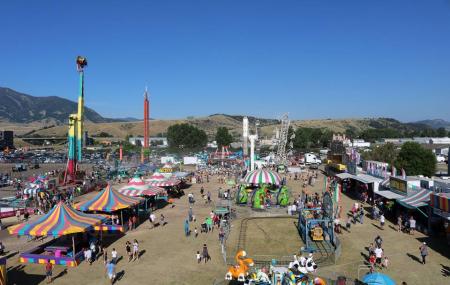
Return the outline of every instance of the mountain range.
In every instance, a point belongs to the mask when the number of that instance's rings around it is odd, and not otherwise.
[[[0,129],[13,129],[18,135],[23,134],[45,136],[65,136],[67,131],[67,122],[69,114],[77,112],[77,103],[57,96],[36,97],[18,92],[11,89],[0,87]],[[393,129],[403,131],[419,131],[432,128],[436,129],[442,127],[450,130],[450,122],[438,119],[406,123],[390,118],[351,118],[347,119],[290,120],[293,127],[325,128],[335,132],[343,132],[350,130],[357,132],[370,129]],[[150,132],[152,136],[164,134],[169,126],[179,123],[188,123],[196,126],[206,131],[209,137],[213,137],[217,128],[221,126],[228,128],[234,136],[239,136],[242,132],[242,122],[243,116],[239,115],[215,114],[204,117],[189,117],[185,119],[169,120],[152,120],[150,124]],[[107,133],[114,137],[124,137],[128,135],[143,135],[143,122],[133,118],[106,118],[90,108],[85,107],[85,129],[92,135]],[[274,133],[275,129],[280,126],[280,121],[275,119],[267,119],[248,116],[250,129],[254,132],[255,124],[259,125],[258,130],[261,136],[271,137]]]
[[[15,91],[9,88],[0,87],[0,121],[11,123],[34,123],[38,122],[47,125],[53,124],[57,125],[66,123],[70,114],[77,112],[77,103],[57,96],[37,97]],[[123,121],[134,121],[137,119],[131,118],[118,119],[106,118],[86,106],[84,109],[84,113],[86,121],[96,123],[103,123]]]

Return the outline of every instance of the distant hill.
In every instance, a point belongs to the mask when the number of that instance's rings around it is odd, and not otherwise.
[[[9,88],[0,87],[0,121],[6,123],[41,123],[47,125],[55,124],[56,125],[66,123],[68,119],[69,114],[77,112],[77,103],[57,96],[36,97],[18,92]],[[85,107],[84,112],[86,121],[96,123],[102,123],[124,121],[134,121],[137,120],[133,118],[121,119],[113,119],[103,117],[92,109]]]
[[[431,120],[424,120],[416,122],[415,123],[423,124],[428,126],[434,129],[437,129],[442,127],[448,130],[450,130],[450,122],[447,121],[442,119],[435,119]]]
[[[67,122],[69,114],[76,112],[78,106],[75,102],[55,96],[43,97],[36,97],[21,93],[8,88],[0,88],[0,129],[10,129],[15,131],[17,135],[58,136],[66,136],[67,130]],[[400,131],[407,134],[417,133],[427,129],[443,127],[450,129],[450,123],[443,120],[429,120],[410,123],[403,123],[393,118],[351,118],[347,119],[292,120],[290,125],[295,128],[302,127],[328,129],[334,132],[344,133],[348,130],[359,133],[369,130],[386,129]],[[150,123],[150,135],[155,136],[165,134],[170,126],[179,123],[188,123],[196,126],[206,132],[210,138],[213,138],[218,127],[227,127],[236,138],[242,135],[242,120],[244,116],[240,115],[215,114],[205,117],[189,117],[185,119],[169,120],[162,120],[152,119]],[[117,138],[124,138],[128,135],[143,136],[143,121],[133,118],[113,119],[103,117],[92,109],[85,107],[85,128],[90,134],[95,136],[103,132]],[[261,137],[273,137],[276,128],[280,126],[280,121],[275,119],[259,118],[248,115],[250,132],[254,134],[256,122],[260,123],[258,131]]]
[[[419,131],[431,128],[425,124],[415,123],[403,123],[397,120],[389,118],[359,118],[350,119],[332,119],[310,120],[292,120],[291,125],[295,128],[302,127],[328,129],[334,132],[344,133],[348,129],[358,132],[370,129],[392,129],[404,131]],[[150,121],[150,135],[155,136],[165,134],[169,126],[179,123],[188,123],[196,126],[206,132],[210,138],[213,138],[218,127],[227,127],[234,136],[238,137],[242,135],[242,120],[243,116],[239,116],[222,114],[217,114],[204,117],[190,117],[185,119],[169,120],[159,120],[155,119]],[[128,135],[139,136],[143,136],[143,121],[132,122],[86,123],[85,128],[91,136],[104,132],[109,134],[117,138],[124,138]],[[255,122],[258,120],[260,124],[259,133],[261,137],[271,137],[275,133],[275,129],[280,127],[280,123],[278,120],[249,117],[249,122],[250,132],[254,132],[255,128]],[[43,136],[65,136],[68,128],[64,125],[37,130],[31,133]],[[20,130],[20,125],[15,127]]]

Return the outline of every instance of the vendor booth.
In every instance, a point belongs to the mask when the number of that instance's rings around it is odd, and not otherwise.
[[[80,244],[83,239],[81,235],[90,231],[94,231],[96,226],[100,226],[106,219],[104,216],[87,214],[77,211],[60,201],[54,208],[45,215],[35,221],[12,226],[8,229],[9,233],[13,235],[37,237],[48,236],[52,236],[56,239],[20,254],[19,259],[21,263],[30,263],[45,264],[48,260],[53,264],[74,267],[78,265],[84,258],[83,252]],[[66,237],[71,236],[71,241]]]
[[[430,196],[430,222],[435,228],[437,233],[445,236],[448,244],[450,245],[450,193],[432,193]],[[436,222],[432,223],[433,220]],[[436,217],[436,219],[432,219]]]

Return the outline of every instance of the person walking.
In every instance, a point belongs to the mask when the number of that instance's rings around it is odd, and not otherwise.
[[[137,215],[134,215],[131,217],[132,221],[132,228],[133,230],[136,229],[137,223],[138,222]]]
[[[207,201],[209,205],[211,202],[211,194],[209,190],[207,193]]]
[[[131,217],[130,217],[128,221],[128,230],[131,231],[132,231],[133,227],[133,225]]]
[[[47,260],[45,267],[46,276],[47,282],[47,284],[52,282],[52,276],[53,266],[51,262],[49,261],[51,260]]]
[[[361,205],[359,212],[359,218],[360,224],[363,224],[364,212],[364,210],[362,206]]]
[[[410,233],[410,234],[414,235],[414,233],[416,226],[416,221],[413,216],[411,216],[409,221]]]
[[[137,240],[135,239],[133,243],[133,261],[137,259],[138,261],[139,259],[139,244]]]
[[[196,255],[197,263],[199,264],[200,263],[202,258],[201,259],[201,255],[199,251],[197,251]]]
[[[383,240],[382,239],[379,234],[375,239],[374,241],[376,245],[376,247],[377,247],[381,248]]]
[[[376,260],[376,264],[380,269],[382,266],[383,250],[383,249],[379,247],[377,247],[374,252],[375,254]]]
[[[428,254],[428,247],[426,243],[427,242],[423,242],[423,244],[419,247],[421,258],[422,256],[422,264],[426,264],[426,257]]]
[[[106,247],[102,247],[103,259],[104,265],[106,266],[108,260],[108,256],[107,249]]]
[[[126,252],[128,257],[128,261],[129,263],[132,259],[132,256],[131,245],[129,241],[126,241]]]
[[[151,229],[155,227],[155,223],[156,217],[153,212],[149,215],[149,221],[151,225]]]
[[[161,212],[160,219],[161,225],[164,226],[166,225],[165,217]]]
[[[116,269],[115,262],[111,261],[108,261],[106,266],[105,269],[107,275],[109,279],[111,284],[115,284],[114,283],[116,276]]]
[[[115,248],[113,248],[111,254],[111,259],[112,257],[111,261],[112,263],[117,264],[118,258],[117,260],[118,253]]]
[[[400,232],[402,231],[402,218],[400,214],[397,219],[397,231]]]
[[[211,258],[209,254],[208,249],[206,244],[203,245],[202,253],[202,257],[204,260],[206,265],[207,261],[211,260]]]
[[[189,222],[188,220],[185,220],[184,227],[185,235],[186,237],[189,236],[190,233]]]
[[[90,264],[88,265],[92,265],[92,252],[90,248],[88,248],[84,250],[84,256],[85,260]]]
[[[384,214],[383,212],[380,216],[380,225],[382,230],[384,230],[385,220]]]
[[[188,211],[188,215],[189,221],[193,221],[193,211],[192,206],[190,206]]]

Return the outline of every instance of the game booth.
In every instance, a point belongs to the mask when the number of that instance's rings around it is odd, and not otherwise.
[[[446,237],[447,242],[450,246],[450,193],[432,193],[430,196],[430,213],[429,217],[430,221],[430,225],[435,228],[435,232]]]
[[[281,178],[278,173],[269,170],[261,169],[249,172],[244,178],[244,182],[238,190],[236,194],[236,203],[239,205],[247,205],[250,200],[253,209],[262,209],[269,208],[273,205],[283,206],[287,206],[289,201],[289,191],[287,187],[281,185]]]
[[[35,221],[21,224],[9,227],[8,231],[11,235],[35,237],[40,237],[53,236],[53,240],[30,250],[24,252],[19,255],[19,260],[21,263],[38,264],[45,264],[49,260],[52,264],[73,267],[77,266],[84,258],[82,248],[87,247],[87,242],[89,233],[95,233],[96,230],[104,230],[102,225],[105,221],[106,217],[98,215],[85,214],[76,210],[60,201],[55,207],[46,214]]]
[[[126,226],[125,219],[129,219],[133,214],[139,214],[139,206],[144,203],[144,199],[135,197],[131,197],[124,195],[113,189],[110,184],[91,199],[86,201],[80,202],[74,205],[75,209],[85,212],[94,213],[99,213],[111,215],[107,225],[106,225],[108,233],[121,232],[125,232]],[[119,219],[119,213],[120,215],[120,222]]]

